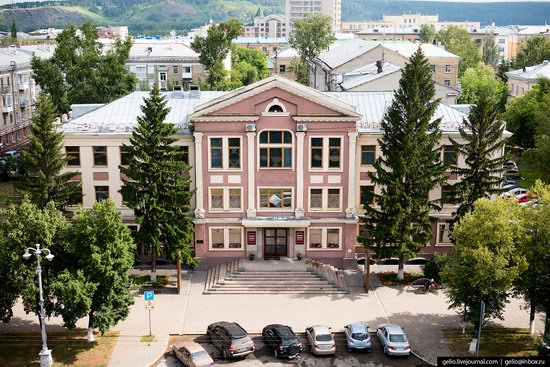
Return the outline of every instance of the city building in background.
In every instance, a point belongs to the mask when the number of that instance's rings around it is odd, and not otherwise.
[[[128,30],[128,26],[99,26],[101,27],[97,27],[99,35],[99,38],[103,38],[114,39],[119,38],[123,40],[127,39],[129,35]]]
[[[288,45],[287,38],[283,37],[282,38],[262,37],[239,37],[235,39],[234,38],[233,43],[241,47],[252,48],[257,49],[261,51],[269,58],[275,55],[281,49]]]
[[[336,32],[340,32],[341,28],[341,4],[342,0],[286,0],[286,16],[287,24],[286,28],[287,36],[288,38],[293,31],[294,23],[295,20],[304,18],[310,15],[321,14],[329,16],[333,19],[333,30]]]
[[[347,32],[356,33],[362,30],[371,29],[393,29],[395,33],[399,33],[396,31],[401,28],[408,28],[420,30],[420,27],[425,24],[441,28],[452,26],[456,26],[464,28],[480,27],[480,22],[473,21],[465,21],[461,22],[453,21],[439,21],[439,15],[424,15],[420,13],[413,14],[391,15],[384,15],[382,20],[378,20],[357,22],[342,22],[341,32],[349,33]]]
[[[264,17],[260,15],[255,17],[252,24],[244,25],[242,31],[241,37],[253,38],[257,37],[264,38],[282,38],[287,36],[286,28],[287,24],[285,15],[271,14]]]
[[[512,99],[513,98],[522,96],[530,90],[539,82],[539,79],[543,77],[550,78],[550,62],[546,60],[541,64],[512,71],[505,73],[507,79],[509,95]]]

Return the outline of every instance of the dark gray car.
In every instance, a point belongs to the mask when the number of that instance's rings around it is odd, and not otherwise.
[[[223,358],[226,359],[244,357],[254,352],[254,343],[247,333],[238,323],[221,321],[223,322],[217,322],[209,325],[207,329],[207,334],[213,343],[222,353]]]

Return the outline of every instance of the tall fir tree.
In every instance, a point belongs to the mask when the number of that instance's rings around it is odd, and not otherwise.
[[[460,135],[463,142],[459,142],[454,139],[450,139],[457,153],[465,158],[466,167],[454,167],[453,171],[462,179],[454,185],[451,193],[452,199],[460,204],[457,210],[454,221],[458,221],[467,213],[473,210],[475,200],[483,198],[488,198],[492,195],[500,192],[499,186],[503,170],[503,164],[507,158],[501,154],[506,142],[503,136],[505,126],[499,115],[496,97],[487,91],[482,91],[478,97],[477,104],[472,107],[468,119],[464,119],[463,126],[459,128]]]
[[[140,226],[136,239],[139,248],[151,252],[151,278],[156,279],[156,259],[158,255],[165,254],[170,258],[188,264],[194,264],[195,260],[192,256],[189,245],[192,239],[193,227],[190,211],[190,201],[194,192],[190,189],[189,167],[184,161],[184,153],[175,143],[178,130],[174,124],[164,122],[169,112],[166,99],[160,93],[156,84],[141,108],[143,116],[138,117],[138,124],[130,139],[130,145],[124,145],[130,158],[128,167],[120,166],[120,171],[128,178],[123,180],[121,192],[125,205],[134,210],[136,219]]]
[[[482,53],[483,63],[494,68],[497,68],[500,58],[499,50],[499,46],[497,45],[495,36],[492,31],[484,36],[483,40],[482,49]]]
[[[377,173],[370,178],[381,190],[381,194],[375,194],[375,201],[379,208],[367,205],[364,219],[365,233],[358,240],[367,248],[375,251],[378,257],[385,258],[396,255],[400,256],[398,278],[403,279],[404,259],[415,255],[417,251],[428,243],[432,233],[430,210],[438,207],[437,202],[430,200],[429,193],[444,181],[443,173],[447,167],[441,160],[441,151],[437,146],[441,137],[440,120],[433,117],[440,100],[434,100],[435,88],[430,67],[427,59],[420,48],[411,57],[403,72],[399,88],[396,92],[392,103],[381,122],[383,134],[379,142],[381,153],[373,165]]]
[[[81,183],[72,180],[76,173],[72,172],[60,173],[69,159],[62,153],[63,145],[63,134],[55,131],[56,112],[50,98],[42,93],[38,98],[31,125],[30,144],[22,151],[21,164],[21,171],[16,187],[20,193],[28,195],[31,201],[40,208],[44,208],[48,202],[52,201],[60,209],[79,198],[81,194]]]
[[[11,37],[13,41],[17,40],[17,28],[15,19],[13,19],[11,29]]]

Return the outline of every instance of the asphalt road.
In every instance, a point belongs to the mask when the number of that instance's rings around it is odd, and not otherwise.
[[[425,367],[429,366],[412,355],[408,357],[389,357],[384,355],[379,341],[375,335],[371,334],[373,345],[373,352],[356,351],[351,353],[346,351],[344,335],[337,333],[335,336],[337,347],[337,352],[336,356],[313,356],[307,346],[307,341],[304,336],[299,336],[301,343],[307,347],[296,360],[279,360],[274,357],[272,349],[264,344],[261,336],[252,336],[256,348],[255,352],[244,359],[234,360],[223,360],[220,351],[214,346],[210,342],[207,336],[203,335],[188,335],[172,337],[170,343],[181,341],[192,340],[202,345],[214,360],[216,365],[247,366],[272,366],[305,367],[375,367]],[[169,354],[171,353],[166,353],[164,359],[157,364],[157,367],[180,367],[184,365]]]

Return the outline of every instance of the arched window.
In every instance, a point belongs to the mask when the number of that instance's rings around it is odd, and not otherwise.
[[[274,130],[267,130],[261,132],[259,136],[260,158],[260,167],[265,168],[292,168],[292,151],[293,147],[292,142],[292,135],[290,131]]]
[[[272,105],[271,107],[270,105],[268,112],[273,113],[280,113],[284,112],[283,108],[279,105]]]

